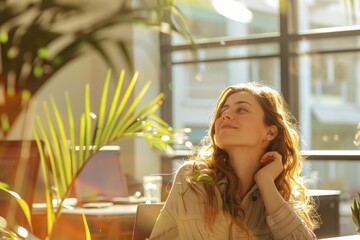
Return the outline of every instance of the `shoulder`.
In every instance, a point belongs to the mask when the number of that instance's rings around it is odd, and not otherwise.
[[[187,160],[185,161],[179,165],[175,172],[175,178],[178,179],[185,179],[192,174],[194,167],[194,160]]]
[[[191,174],[195,171],[201,171],[208,168],[207,164],[204,161],[200,160],[187,160],[184,162],[178,167],[177,172],[177,173],[181,172],[181,173],[186,175],[187,174]]]
[[[196,161],[194,160],[185,160],[185,161],[181,163],[177,169],[177,172],[182,171],[188,171],[192,169]]]

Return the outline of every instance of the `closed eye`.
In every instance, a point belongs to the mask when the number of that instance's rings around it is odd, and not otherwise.
[[[248,110],[244,108],[241,107],[237,109],[237,112],[240,113],[248,112]]]
[[[250,106],[252,106],[249,102],[243,101],[238,101],[234,104],[238,107],[235,112],[238,113],[245,113],[250,111],[246,108]],[[227,104],[225,104],[221,109],[219,113],[219,117],[223,115],[226,110],[230,109],[230,106]]]

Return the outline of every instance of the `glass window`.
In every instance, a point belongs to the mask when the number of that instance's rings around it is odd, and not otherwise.
[[[360,46],[360,40],[359,36],[343,36],[339,37],[332,37],[321,39],[322,38],[307,40],[307,39],[299,41],[298,48],[296,51],[299,53],[311,52],[315,53],[319,53],[329,51],[356,51]]]
[[[196,42],[200,45],[197,58],[193,58],[186,43],[179,44],[181,39],[172,38],[173,50],[171,56],[171,80],[173,84],[173,104],[172,108],[173,124],[176,128],[190,128],[194,130],[187,136],[196,145],[206,133],[214,105],[220,92],[229,85],[249,81],[263,81],[270,86],[283,92],[294,114],[297,118],[304,141],[303,149],[312,151],[320,150],[325,152],[325,156],[333,156],[332,150],[344,150],[344,153],[328,159],[310,159],[305,162],[304,176],[311,180],[308,185],[313,189],[334,190],[340,192],[339,214],[340,218],[340,235],[354,234],[354,224],[351,219],[351,200],[359,190],[360,146],[355,146],[354,141],[360,119],[360,31],[354,26],[360,24],[359,1],[328,0],[281,1],[282,5],[289,2],[287,18],[279,18],[279,1],[263,0],[245,0],[240,2],[253,14],[251,20],[247,22],[235,21],[225,16],[215,9],[216,0],[210,1],[204,0],[188,1],[182,0],[179,7],[185,14]],[[293,30],[289,34],[280,31],[280,26],[287,26]],[[351,152],[356,157],[350,161],[344,157]],[[282,65],[289,69],[281,69]]]
[[[305,136],[306,148],[314,150],[345,150],[360,149],[360,148],[353,143],[357,124],[360,119],[360,98],[358,93],[360,92],[360,80],[358,74],[360,59],[360,53],[337,53],[333,54],[311,55],[299,57],[299,63],[298,74],[300,85],[299,101],[301,102],[300,106],[300,122],[303,135]]]
[[[340,236],[353,235],[355,226],[352,220],[351,209],[352,199],[357,196],[357,192],[360,192],[359,181],[360,183],[360,175],[358,174],[360,170],[360,161],[348,161],[341,159],[336,161],[332,160],[315,160],[307,159],[304,169],[304,176],[309,180],[309,185],[312,189],[335,190],[340,191],[339,214],[339,226]]]
[[[242,37],[254,34],[262,33],[279,32],[278,13],[279,0],[247,0],[243,1],[227,0],[180,0],[175,2],[179,7],[180,11],[184,14],[192,34],[195,39],[205,39],[219,37]],[[185,40],[175,35],[173,37],[173,43],[178,43]]]
[[[307,30],[323,28],[338,27],[357,25],[359,24],[359,9],[357,5],[359,1],[330,0],[316,0],[306,1],[296,0],[296,9],[298,13],[298,30]]]
[[[190,128],[196,126],[196,128],[203,129],[208,127],[213,108],[220,93],[227,86],[243,82],[254,81],[261,81],[279,90],[280,90],[280,84],[279,61],[275,58],[264,59],[229,61],[205,63],[200,63],[195,65],[189,64],[180,64],[174,65],[172,78],[173,80],[173,116],[174,122],[173,124],[175,128]],[[199,134],[190,135],[190,139],[193,143],[197,143],[200,137]]]
[[[279,56],[279,47],[277,42],[273,43],[250,44],[238,44],[233,47],[234,42],[226,42],[222,40],[219,40],[219,47],[209,47],[198,49],[195,54],[189,50],[185,51],[175,51],[172,55],[172,62],[174,63],[191,62],[195,60],[200,62],[205,61],[229,61],[252,57],[261,58]],[[230,46],[225,46],[228,44]]]

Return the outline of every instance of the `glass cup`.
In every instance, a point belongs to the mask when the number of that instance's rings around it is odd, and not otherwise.
[[[145,197],[147,202],[156,203],[161,202],[162,181],[162,176],[148,175],[147,175],[143,177],[143,179],[144,197]]]

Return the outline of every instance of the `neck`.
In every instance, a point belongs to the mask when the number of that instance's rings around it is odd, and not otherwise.
[[[241,185],[241,191],[240,196],[242,199],[255,183],[254,176],[261,166],[259,161],[263,153],[259,153],[259,151],[238,150],[233,152],[228,153],[230,160],[230,162],[234,169]]]

